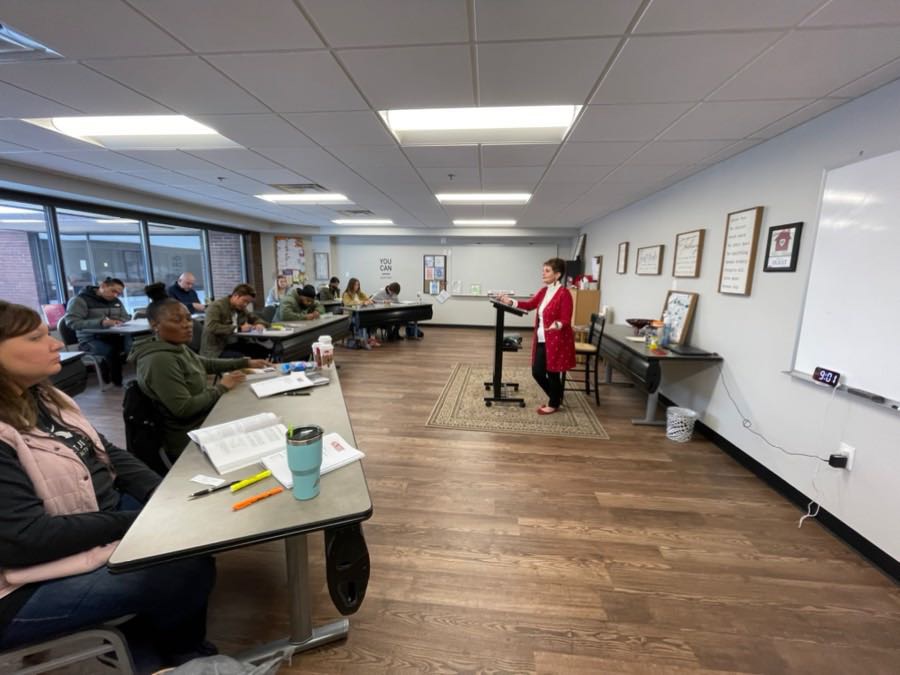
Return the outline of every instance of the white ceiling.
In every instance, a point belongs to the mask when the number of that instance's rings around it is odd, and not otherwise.
[[[445,231],[454,217],[515,217],[520,230],[561,235],[900,77],[900,2],[883,0],[277,0],[0,0],[0,21],[35,38],[65,56],[63,61],[0,64],[0,163],[18,164],[187,202],[285,226],[314,225],[326,232],[341,231],[329,222],[338,207],[369,209],[406,231]],[[563,145],[399,148],[375,112],[382,108],[527,105],[580,104],[587,106]],[[86,114],[171,114],[191,115],[243,146],[243,150],[111,152],[22,123],[17,118]],[[268,183],[317,182],[354,200],[354,207],[278,206],[258,200],[253,194],[272,191]],[[535,191],[531,204],[523,207],[441,207],[432,193],[453,189]]]

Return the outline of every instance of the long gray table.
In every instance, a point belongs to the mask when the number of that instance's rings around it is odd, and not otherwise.
[[[398,324],[415,323],[432,319],[433,313],[432,303],[410,303],[375,304],[371,305],[354,307],[352,313],[357,327],[362,328],[378,327],[390,324]]]
[[[631,420],[633,424],[650,425],[665,425],[665,420],[655,419],[658,401],[658,390],[662,381],[664,372],[663,364],[682,363],[694,363],[701,366],[723,361],[722,356],[713,353],[686,355],[678,354],[668,349],[655,352],[648,349],[644,341],[636,342],[626,339],[635,335],[631,326],[621,325],[607,325],[604,330],[599,351],[606,364],[606,374],[605,383],[610,385],[613,368],[623,372],[648,392],[644,418]]]
[[[147,319],[133,319],[118,326],[114,326],[105,328],[93,328],[81,329],[83,332],[98,335],[110,335],[134,337],[151,334],[152,330]]]
[[[293,329],[292,331],[274,332],[261,336],[251,332],[234,334],[239,338],[261,341],[271,340],[273,344],[271,351],[271,358],[276,361],[288,361],[301,360],[311,353],[311,347],[320,335],[330,335],[335,342],[349,334],[351,315],[330,315],[308,321],[283,321],[278,323]]]
[[[268,478],[236,494],[225,490],[192,500],[187,496],[204,487],[189,480],[197,474],[217,475],[213,466],[193,442],[188,445],[117,547],[108,564],[111,571],[123,572],[177,559],[229,550],[272,540],[284,539],[288,578],[288,599],[290,615],[290,637],[257,648],[240,657],[251,662],[269,654],[303,651],[343,637],[349,632],[349,621],[345,618],[317,627],[312,627],[308,565],[307,534],[363,521],[372,515],[372,504],[361,462],[356,462],[321,477],[319,497],[308,501],[296,501],[288,490],[233,513],[231,507],[235,502],[278,485],[274,478]],[[331,384],[310,389],[311,397],[272,397],[258,400],[247,384],[240,385],[219,399],[204,426],[217,424],[266,411],[274,412],[290,425],[318,424],[327,432],[337,432],[350,443],[356,444],[336,371],[330,371]],[[259,469],[248,467],[223,476],[228,481],[254,474]]]

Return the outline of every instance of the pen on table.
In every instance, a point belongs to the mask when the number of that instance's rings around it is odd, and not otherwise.
[[[231,487],[231,491],[235,492],[241,489],[264,479],[272,475],[271,470],[265,470],[254,475],[236,482]]]
[[[232,505],[232,510],[235,511],[242,509],[252,504],[285,491],[281,485],[250,497],[242,501],[236,503]]]
[[[226,489],[237,483],[239,481],[233,481],[217,486],[204,489],[191,494],[187,498],[191,499],[213,493],[217,491]]]
[[[279,395],[288,396],[308,396],[312,395],[308,392],[286,391],[288,392],[283,392]]]

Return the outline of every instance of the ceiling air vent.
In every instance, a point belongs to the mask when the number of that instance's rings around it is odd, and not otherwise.
[[[375,214],[371,210],[365,209],[347,209],[343,210],[337,210],[336,212],[341,215],[349,218],[365,216],[374,216]]]
[[[323,186],[316,183],[299,183],[295,184],[271,184],[270,187],[288,193],[296,194],[315,193],[326,193],[330,191]]]
[[[0,63],[10,63],[57,59],[63,58],[60,54],[32,39],[11,29],[8,25],[0,24]]]

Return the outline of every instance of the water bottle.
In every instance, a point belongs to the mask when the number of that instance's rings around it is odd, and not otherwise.
[[[671,338],[671,319],[667,310],[663,314],[663,324],[660,330],[661,338],[658,345],[662,348],[665,348],[669,346]]]

